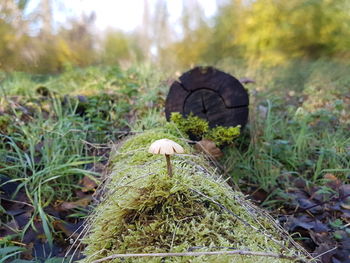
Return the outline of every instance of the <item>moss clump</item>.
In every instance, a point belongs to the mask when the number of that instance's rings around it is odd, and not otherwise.
[[[171,113],[171,118],[170,118],[173,123],[175,123],[179,130],[184,133],[193,135],[200,138],[207,134],[209,130],[209,126],[208,122],[198,117],[193,115],[193,113],[189,114],[185,119],[180,113],[176,112],[172,112],[174,113]]]
[[[289,255],[305,256],[303,250],[296,246],[285,232],[281,231],[277,224],[263,212],[246,201],[241,193],[233,191],[215,172],[213,168],[201,157],[192,155],[191,150],[183,141],[166,130],[159,130],[144,133],[130,138],[116,151],[111,161],[113,165],[102,200],[90,219],[90,231],[83,241],[87,245],[84,253],[87,257],[81,261],[87,263],[114,254],[127,253],[185,252],[190,250],[201,251],[208,251],[231,248],[278,253]],[[163,156],[148,154],[147,149],[153,141],[165,137],[175,141],[183,146],[189,155],[179,155],[172,158],[174,175],[171,179],[166,172],[166,163]],[[167,258],[165,262],[244,262],[291,262],[286,260],[263,257],[248,257],[221,255],[219,256],[182,257]],[[162,258],[142,258],[114,259],[108,262],[162,262]]]
[[[180,131],[184,133],[189,134],[194,137],[199,139],[203,138],[212,140],[217,146],[221,146],[227,144],[232,143],[232,141],[240,135],[240,126],[232,127],[228,127],[218,126],[214,128],[209,128],[208,122],[198,117],[191,114],[185,118],[181,114],[177,112],[173,112],[170,119],[177,127]]]
[[[11,121],[11,117],[8,115],[1,115],[1,112],[0,114],[0,132],[2,132],[6,134],[8,133]]]
[[[226,144],[232,143],[232,141],[240,135],[240,126],[232,127],[228,127],[218,126],[214,128],[210,130],[210,131],[206,136],[206,138],[211,140],[213,141],[219,146]]]

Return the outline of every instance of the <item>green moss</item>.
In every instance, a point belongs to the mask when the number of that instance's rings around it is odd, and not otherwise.
[[[232,127],[228,127],[218,126],[212,129],[211,129],[205,137],[213,141],[219,146],[230,143],[236,138],[240,135],[240,126]]]
[[[87,245],[84,252],[87,257],[82,262],[87,263],[113,254],[124,253],[185,252],[195,247],[203,247],[199,251],[219,250],[217,247],[233,247],[240,249],[305,256],[302,250],[295,248],[285,233],[276,227],[276,223],[244,199],[242,194],[234,191],[217,175],[212,167],[201,157],[193,155],[191,149],[180,139],[171,134],[170,130],[164,129],[156,131],[150,131],[127,139],[114,154],[112,162],[112,170],[109,176],[103,201],[98,205],[90,220],[91,224],[91,229],[83,242]],[[165,158],[161,155],[152,155],[147,153],[147,149],[153,141],[164,137],[171,139],[179,143],[185,148],[187,155],[172,156],[173,171],[174,175],[171,179],[167,174]],[[166,262],[242,262],[242,256],[222,256],[180,257],[168,258]],[[124,260],[116,259],[108,262],[161,262],[161,258],[133,258]],[[288,260],[275,259],[269,258],[244,257],[244,262],[279,262],[288,262]],[[273,241],[267,235],[271,236],[277,241]]]
[[[171,115],[171,121],[175,123],[176,125],[183,133],[192,134],[198,137],[202,137],[203,136],[208,132],[209,128],[208,122],[198,117],[193,115],[193,113],[192,113],[185,118],[179,113],[174,111]]]
[[[240,126],[232,127],[228,127],[218,126],[214,128],[209,128],[208,122],[196,116],[194,116],[192,112],[187,118],[183,117],[180,113],[174,111],[171,115],[171,122],[173,122],[181,132],[195,136],[197,138],[204,138],[209,139],[215,142],[217,146],[223,146],[221,145],[232,143],[232,141],[240,135]]]
[[[3,114],[5,115],[0,115],[0,131],[1,131],[5,133],[7,133],[9,125],[10,125],[11,121],[11,117],[8,115],[7,115]]]

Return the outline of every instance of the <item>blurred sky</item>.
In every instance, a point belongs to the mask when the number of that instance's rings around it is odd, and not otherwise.
[[[95,24],[98,30],[104,30],[110,28],[117,28],[126,31],[131,31],[141,24],[143,13],[143,0],[53,0],[53,10],[55,23],[58,24],[64,23],[68,17],[78,16],[82,13],[89,14],[94,11],[96,15],[96,20]],[[182,12],[182,0],[167,0],[170,22],[171,24],[175,25]],[[199,0],[198,2],[201,4],[207,17],[212,16],[217,11],[216,0]],[[27,10],[29,12],[38,7],[40,0],[32,0]],[[155,4],[156,0],[149,0],[149,4],[151,5]]]

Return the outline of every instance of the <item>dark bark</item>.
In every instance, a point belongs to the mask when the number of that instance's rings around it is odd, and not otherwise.
[[[172,112],[180,112],[184,117],[192,113],[197,116],[208,121],[210,127],[223,126],[227,127],[241,125],[243,128],[246,124],[248,119],[248,108],[249,102],[248,93],[237,79],[228,74],[211,67],[204,68],[202,67],[197,67],[181,75],[179,81],[175,81],[171,86],[166,101],[165,111],[168,122]]]

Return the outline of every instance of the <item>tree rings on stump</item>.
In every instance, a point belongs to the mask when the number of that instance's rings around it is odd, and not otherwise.
[[[192,113],[196,116],[208,121],[210,127],[222,126],[227,127],[241,125],[243,128],[246,124],[248,119],[248,110],[249,100],[248,93],[237,79],[230,75],[212,67],[197,67],[181,75],[178,81],[174,81],[171,86],[166,100],[165,109],[166,117],[169,122],[172,112],[179,112],[185,117]]]

